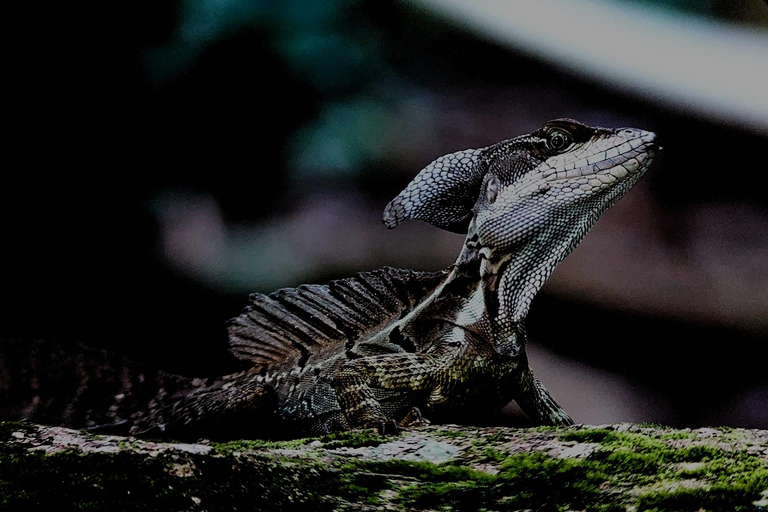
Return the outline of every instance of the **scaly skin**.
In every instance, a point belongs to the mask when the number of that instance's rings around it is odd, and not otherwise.
[[[577,245],[601,214],[633,186],[645,172],[658,149],[653,133],[638,130],[594,128],[569,120],[555,120],[535,132],[479,149],[467,150],[440,157],[422,171],[385,209],[383,220],[390,229],[407,219],[423,220],[441,228],[466,233],[465,244],[454,265],[442,272],[430,273],[386,268],[321,285],[305,285],[267,295],[252,294],[250,306],[229,324],[230,351],[246,365],[245,370],[210,381],[162,377],[179,388],[171,392],[148,390],[153,399],[142,409],[110,406],[110,414],[98,415],[89,407],[87,418],[131,425],[133,433],[212,436],[275,435],[285,437],[375,426],[384,430],[405,416],[418,423],[421,417],[408,412],[417,407],[429,420],[470,423],[515,400],[536,424],[563,425],[573,422],[529,369],[525,348],[527,341],[525,321],[532,299],[561,260]],[[126,405],[142,379],[131,379],[127,369],[123,381],[135,386],[114,394]]]
[[[560,261],[576,246],[602,213],[636,183],[645,172],[657,150],[654,134],[640,130],[591,128],[569,120],[550,121],[540,131],[480,150],[465,151],[442,157],[422,171],[410,185],[386,207],[384,222],[392,228],[404,218],[419,218],[449,229],[470,221],[464,249],[450,275],[427,302],[450,295],[450,283],[460,275],[471,284],[456,296],[466,300],[447,321],[453,325],[432,342],[427,350],[413,354],[376,356],[349,361],[334,373],[333,387],[352,426],[374,426],[388,421],[372,394],[373,388],[427,392],[426,410],[435,410],[446,404],[456,411],[476,400],[487,402],[488,408],[500,408],[513,398],[534,421],[549,425],[573,423],[527,366],[524,321],[533,298]],[[405,323],[433,321],[436,316],[429,306],[408,316]],[[495,394],[476,396],[489,382],[498,387]],[[439,206],[447,202],[453,206],[444,216]]]
[[[529,369],[525,349],[527,338],[524,324],[531,300],[560,261],[573,249],[605,210],[629,190],[646,171],[657,149],[654,134],[640,130],[592,128],[566,119],[547,123],[540,131],[477,150],[466,150],[439,158],[424,170],[385,209],[384,222],[390,229],[406,218],[424,220],[444,229],[467,230],[465,245],[454,266],[432,288],[361,337],[346,337],[344,352],[330,352],[326,357],[304,362],[305,367],[319,369],[317,378],[286,378],[274,385],[280,401],[296,412],[282,416],[285,420],[305,419],[312,431],[387,425],[415,405],[435,420],[470,421],[478,414],[498,410],[513,398],[536,423],[555,425],[569,424],[573,422]],[[274,381],[272,375],[286,372],[277,364],[267,363],[265,381]],[[311,398],[321,388],[330,401],[316,408]],[[372,340],[385,348],[367,356],[364,348]],[[384,409],[398,398],[403,400],[399,407]]]

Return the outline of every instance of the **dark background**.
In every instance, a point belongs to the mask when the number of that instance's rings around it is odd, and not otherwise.
[[[763,184],[768,139],[762,128],[710,118],[647,97],[618,90],[586,74],[560,69],[513,48],[501,47],[460,25],[411,3],[375,1],[215,3],[178,0],[23,13],[18,19],[21,29],[9,60],[9,153],[0,194],[0,338],[85,344],[118,352],[182,374],[208,376],[229,370],[224,323],[246,304],[247,293],[337,278],[385,265],[434,270],[452,264],[463,238],[414,222],[389,233],[380,223],[382,208],[427,163],[445,153],[489,144],[533,130],[550,118],[571,117],[590,124],[639,127],[657,132],[664,148],[647,177],[602,220],[535,299],[529,321],[532,366],[578,422],[653,421],[681,425],[719,424],[768,428],[768,374],[765,370],[768,335],[768,201]],[[768,19],[763,3],[670,2],[667,13],[750,27],[765,35]]]

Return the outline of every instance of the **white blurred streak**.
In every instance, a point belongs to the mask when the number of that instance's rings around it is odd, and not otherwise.
[[[472,28],[491,39],[575,72],[582,72],[638,95],[648,97],[672,107],[687,110],[702,116],[762,132],[768,132],[768,31],[725,24],[623,3],[592,0],[473,0],[411,0]]]

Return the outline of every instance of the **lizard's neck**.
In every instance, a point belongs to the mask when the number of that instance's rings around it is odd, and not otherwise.
[[[554,230],[544,229],[514,251],[500,255],[487,253],[487,257],[482,258],[479,270],[485,305],[485,310],[492,327],[494,335],[494,343],[501,352],[515,353],[523,349],[525,344],[525,333],[524,322],[533,299],[557,266],[576,246],[596,221],[599,215],[595,214],[582,214],[563,222],[560,226],[569,226],[569,229]]]

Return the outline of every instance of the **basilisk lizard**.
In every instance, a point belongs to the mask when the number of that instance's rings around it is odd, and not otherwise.
[[[248,369],[208,381],[164,375],[158,390],[144,409],[121,412],[126,407],[113,406],[111,420],[125,420],[134,434],[182,435],[224,425],[237,426],[238,435],[269,431],[289,435],[317,434],[364,427],[396,428],[411,420],[424,421],[416,411],[433,421],[472,422],[473,418],[498,410],[514,399],[536,424],[567,425],[573,421],[528,368],[525,321],[532,299],[561,260],[574,248],[602,214],[642,177],[658,149],[653,133],[636,129],[593,128],[565,118],[548,122],[537,131],[479,149],[471,149],[442,156],[426,167],[384,210],[383,222],[391,229],[406,219],[420,219],[440,228],[467,234],[456,262],[446,270],[434,273],[384,268],[321,285],[305,285],[268,294],[252,294],[249,306],[228,324],[230,350]]]

